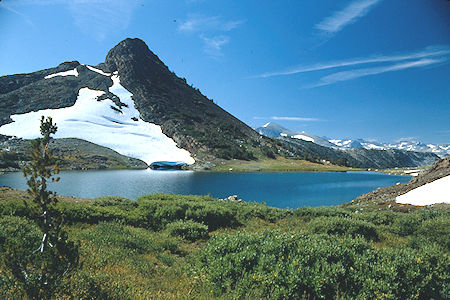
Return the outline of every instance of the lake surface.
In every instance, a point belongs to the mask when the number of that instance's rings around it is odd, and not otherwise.
[[[135,199],[143,195],[154,193],[166,193],[204,195],[209,194],[214,197],[224,198],[230,195],[236,195],[246,201],[265,202],[270,206],[285,208],[295,208],[306,206],[336,205],[348,202],[360,195],[379,188],[409,181],[411,177],[390,175],[372,172],[345,172],[297,173],[219,173],[184,171],[158,171],[147,169],[149,170],[113,170],[91,171],[64,171],[60,173],[61,180],[57,183],[50,184],[49,189],[57,192],[57,194],[89,198],[110,195],[122,196],[131,199]],[[21,172],[19,172],[0,175],[0,186],[7,186],[20,189],[27,189],[26,182]]]

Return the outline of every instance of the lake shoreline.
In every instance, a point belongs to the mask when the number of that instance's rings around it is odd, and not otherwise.
[[[360,195],[381,187],[391,186],[399,182],[406,182],[410,178],[402,176],[387,175],[379,173],[362,171],[334,172],[219,172],[169,171],[157,171],[149,169],[145,170],[116,170],[62,171],[58,176],[62,179],[57,183],[51,183],[48,188],[60,195],[69,195],[82,198],[94,198],[104,196],[118,196],[134,200],[145,195],[159,193],[183,195],[210,195],[215,198],[223,199],[231,195],[236,195],[247,202],[264,202],[271,206],[281,208],[294,208],[306,206],[319,206],[338,205],[349,202]],[[7,186],[18,189],[27,189],[26,180],[20,172],[0,175],[0,186]]]

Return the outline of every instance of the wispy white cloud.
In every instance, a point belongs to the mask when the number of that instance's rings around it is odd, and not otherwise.
[[[431,46],[421,50],[402,54],[392,55],[378,55],[365,58],[356,58],[345,60],[322,63],[307,66],[299,65],[281,71],[269,72],[254,76],[254,78],[265,78],[274,76],[289,75],[308,72],[330,69],[344,67],[373,63],[394,62],[438,56],[444,56],[450,54],[450,46]]]
[[[187,19],[178,26],[178,30],[182,32],[189,32],[187,33],[196,32],[219,31],[229,31],[235,29],[245,22],[242,20],[225,20],[219,16],[207,16],[196,14],[192,15],[189,15]]]
[[[93,34],[97,40],[104,40],[109,33],[128,27],[135,9],[141,2],[141,0],[72,0],[68,4],[75,23],[78,27],[86,33]]]
[[[316,87],[328,85],[338,82],[350,80],[366,76],[379,74],[389,72],[398,71],[411,68],[415,68],[428,66],[434,64],[441,63],[447,60],[443,58],[438,59],[424,58],[423,59],[407,62],[386,66],[369,68],[359,69],[334,73],[330,75],[321,78],[319,82],[311,87]]]
[[[450,136],[450,130],[440,130],[436,132],[437,134],[446,136]]]
[[[220,16],[206,16],[198,14],[190,14],[187,19],[179,24],[177,30],[180,32],[190,34],[194,33],[202,40],[204,53],[213,58],[218,58],[223,56],[222,48],[230,42],[230,37],[221,33],[228,32],[238,27],[246,21],[240,20],[227,20]]]
[[[274,120],[294,121],[310,122],[313,121],[320,121],[320,120],[316,118],[301,117],[297,117],[279,116],[272,116],[271,119]]]
[[[213,57],[218,57],[223,56],[222,49],[223,46],[229,43],[230,39],[228,36],[220,35],[219,36],[207,37],[203,35],[200,36],[204,43],[204,52],[209,55]]]
[[[413,142],[417,141],[418,138],[416,137],[402,137],[400,138],[399,138],[394,141],[395,143],[406,142]]]
[[[253,117],[253,119],[261,119],[266,120],[268,119],[273,120],[292,121],[311,122],[317,121],[321,121],[320,119],[307,117],[301,117],[295,116],[297,117],[287,116],[273,116],[271,117]]]
[[[13,13],[19,16],[29,25],[33,27],[36,27],[34,23],[33,23],[29,17],[13,8],[11,8],[8,4],[0,2],[0,9],[4,9]]]
[[[357,0],[350,3],[350,4],[341,10],[335,12],[330,16],[324,19],[319,23],[315,27],[320,30],[329,34],[335,33],[341,30],[346,26],[354,22],[360,18],[366,15],[380,0]]]
[[[73,18],[74,24],[87,34],[92,35],[98,40],[102,40],[110,33],[127,27],[131,20],[133,12],[136,8],[144,0],[18,0],[10,3],[10,8],[15,7],[36,5],[43,6],[49,6],[62,5],[67,7]]]

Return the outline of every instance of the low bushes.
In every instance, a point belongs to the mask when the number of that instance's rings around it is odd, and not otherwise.
[[[163,229],[169,223],[179,220],[190,220],[207,225],[210,230],[215,230],[222,227],[230,227],[238,225],[239,223],[232,209],[213,198],[206,196],[183,196],[167,194],[155,194],[141,197],[137,200],[139,209],[142,214],[151,228],[156,229]]]
[[[332,207],[303,207],[295,210],[294,209],[293,215],[296,217],[301,218],[306,221],[309,221],[315,218],[320,217],[346,217],[351,216],[352,213],[348,210],[342,208]]]
[[[183,298],[205,299],[216,296],[221,298],[318,299],[371,299],[378,298],[401,299],[448,299],[450,262],[448,251],[450,236],[449,212],[444,210],[423,210],[411,213],[375,211],[357,211],[336,207],[301,208],[294,210],[278,209],[255,203],[220,201],[207,196],[186,196],[157,194],[142,197],[135,201],[117,197],[101,197],[88,202],[59,202],[58,208],[67,222],[67,230],[72,240],[79,242],[81,267],[70,280],[65,280],[56,298],[67,296],[86,299]],[[0,202],[0,299],[24,298],[23,291],[4,267],[9,255],[26,255],[37,249],[42,237],[30,219],[30,210],[26,201],[12,199]],[[194,242],[211,237],[208,241]],[[220,228],[228,228],[209,233]]]
[[[222,235],[213,237],[205,248],[199,254],[198,261],[201,272],[205,273],[211,285],[212,291],[216,296],[226,295],[232,298],[261,298],[280,299],[317,298],[322,299],[345,298],[359,298],[363,299],[382,298],[407,299],[418,298],[446,298],[448,292],[449,268],[449,255],[436,248],[417,250],[409,248],[376,250],[366,241],[354,238],[319,235],[307,235],[274,231],[265,231],[261,233],[239,232],[233,235]]]
[[[200,239],[204,239],[208,238],[208,226],[191,220],[184,221],[180,220],[167,224],[166,229],[170,235],[174,236],[178,236],[183,238],[189,241],[195,241]]]
[[[310,222],[308,229],[313,233],[324,233],[330,235],[349,235],[353,237],[363,237],[368,240],[376,241],[380,240],[376,226],[371,223],[364,221],[355,219],[338,217],[319,217]]]

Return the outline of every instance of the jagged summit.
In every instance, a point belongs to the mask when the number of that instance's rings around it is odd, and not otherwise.
[[[109,51],[106,57],[104,65],[108,71],[112,72],[121,69],[126,69],[127,67],[131,67],[139,69],[148,75],[153,73],[164,72],[170,73],[167,66],[157,57],[141,39],[135,38],[127,38],[119,43]]]

